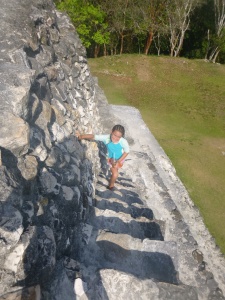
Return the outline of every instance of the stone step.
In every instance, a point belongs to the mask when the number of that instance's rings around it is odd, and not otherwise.
[[[104,256],[108,261],[113,260],[113,256],[117,259],[115,262],[120,265],[124,263],[122,258],[120,262],[120,256],[123,258],[123,252],[125,256],[128,256],[132,266],[136,263],[132,260],[135,260],[140,263],[143,256],[146,260],[145,262],[147,265],[147,258],[149,258],[149,262],[155,259],[157,260],[159,258],[162,260],[158,262],[158,268],[160,268],[160,264],[165,257],[165,260],[173,265],[173,269],[177,271],[178,264],[177,257],[177,248],[175,242],[170,242],[158,241],[146,239],[142,240],[142,239],[135,238],[128,234],[117,234],[107,231],[103,230],[99,232],[99,233],[96,239],[97,245],[102,245],[104,253]],[[136,272],[140,274],[143,272],[139,269],[140,270]],[[118,255],[115,254],[118,252]]]
[[[115,233],[128,234],[135,238],[142,239],[149,238],[147,239],[163,240],[163,233],[161,229],[163,226],[163,222],[160,224],[153,220],[149,220],[143,217],[137,219],[133,219],[130,215],[122,212],[117,212],[113,210],[108,210],[110,209],[103,210],[95,208],[92,214],[93,218],[91,222],[91,225],[100,230],[104,230],[109,231]]]
[[[179,276],[180,266],[182,258],[179,252],[176,242],[154,241],[147,239],[142,240],[134,238],[127,234],[117,234],[103,230],[99,230],[88,224],[90,236],[88,243],[82,250],[80,265],[81,268],[82,280],[86,287],[85,292],[78,300],[103,299],[124,299],[125,295],[131,299],[141,299],[145,300],[154,299],[183,299],[187,300],[196,299],[200,300],[211,299],[224,299],[220,289],[216,288],[216,284],[209,272],[201,272],[197,274],[198,278],[191,284],[181,283]],[[192,262],[192,268],[195,269],[195,265]],[[192,276],[188,272],[186,276]]]
[[[108,178],[100,175],[96,191],[96,195],[92,209],[89,227],[93,225],[89,248],[95,252],[87,252],[88,259],[84,269],[84,277],[89,287],[87,294],[89,299],[124,299],[125,295],[131,299],[197,299],[201,300],[210,299],[224,299],[222,292],[217,283],[197,243],[190,230],[190,226],[183,217],[182,206],[177,207],[174,197],[179,198],[179,194],[171,193],[172,185],[168,188],[163,177],[155,163],[147,145],[144,149],[140,144],[139,149],[132,150],[120,173],[116,184],[117,190],[113,192],[107,190]],[[161,231],[156,234],[156,224]],[[173,176],[172,171],[167,176]],[[177,181],[171,177],[171,180]]]
[[[135,277],[139,283],[139,286],[142,281],[151,280],[149,281],[152,285],[152,280],[160,282],[165,282],[173,284],[178,284],[177,261],[177,251],[175,242],[153,241],[147,239],[143,240],[135,238],[128,234],[117,234],[103,230],[97,230],[94,226],[87,246],[83,248],[82,255],[81,268],[83,281],[88,284],[88,289],[92,289],[96,285],[95,278],[102,278],[97,284],[101,284],[101,280],[107,282],[114,273],[114,269],[120,273],[125,274],[121,277],[127,276],[131,278],[130,283]],[[89,294],[93,296],[93,291]],[[116,281],[121,280],[119,277]],[[105,270],[109,270],[104,274]]]
[[[154,282],[164,282],[175,285],[179,283],[177,268],[178,268],[176,243],[170,241],[166,242],[163,241],[164,229],[164,222],[160,220],[155,220],[152,210],[146,205],[146,201],[140,197],[141,185],[137,186],[125,173],[121,172],[116,184],[117,190],[113,192],[106,189],[108,181],[106,177],[102,175],[99,178],[96,188],[96,193],[94,205],[91,209],[87,227],[89,230],[88,244],[82,252],[82,278],[87,284],[87,290],[84,299],[124,299],[124,292],[131,291],[130,295],[130,299],[152,299],[148,296],[153,293],[159,295],[159,289]],[[122,285],[124,278],[127,283],[123,288],[116,292],[112,289],[111,278],[113,278],[117,284]],[[91,235],[90,228],[92,229]]]
[[[203,255],[197,241],[198,237],[195,228],[195,221],[198,225],[200,217],[187,197],[172,165],[158,144],[142,122],[134,118],[137,122],[137,126],[133,127],[133,117],[137,113],[127,106],[125,110],[120,107],[115,109],[117,116],[121,115],[119,122],[127,128],[126,136],[131,146],[131,151],[123,167],[120,171],[116,184],[117,190],[112,192],[107,190],[108,176],[100,175],[96,190],[96,195],[86,229],[89,233],[86,246],[82,253],[83,260],[81,264],[82,278],[87,285],[87,291],[81,300],[92,299],[152,299],[183,299],[187,300],[224,299],[222,292],[209,267],[212,263],[209,259],[210,253]],[[155,226],[159,226],[163,239],[151,238],[148,232],[155,232],[150,226]],[[203,226],[200,226],[201,232],[201,238],[205,236],[208,238]],[[189,218],[186,223],[187,212],[193,214],[196,218]],[[217,281],[222,282],[222,277],[217,276]],[[132,136],[129,132],[130,127],[132,131]]]
[[[116,233],[130,234],[132,236],[141,239],[149,238],[147,239],[163,240],[164,230],[165,230],[164,222],[160,220],[155,220],[151,209],[147,207],[145,202],[140,197],[135,184],[125,175],[120,175],[119,182],[116,183],[117,191],[110,191],[105,187],[107,180],[104,176],[100,176],[96,189],[95,208],[92,212],[92,225],[99,229],[104,229]],[[121,183],[124,182],[129,182],[129,187],[124,187]]]
[[[126,299],[133,300],[189,300],[200,300],[197,293],[196,288],[192,286],[182,285],[177,285],[166,283],[158,282],[154,280],[150,279],[141,280],[138,278],[130,274],[116,270],[103,269],[99,271],[99,276],[95,280],[89,290],[87,291],[85,296],[78,300],[94,300],[98,299],[105,300],[122,300]],[[202,298],[204,300],[207,298]]]

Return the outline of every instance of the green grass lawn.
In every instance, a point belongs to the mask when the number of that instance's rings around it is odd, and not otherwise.
[[[135,106],[139,109],[145,122],[171,160],[176,169],[178,175],[186,187],[193,201],[200,210],[206,225],[223,253],[225,254],[225,125],[225,65],[207,63],[201,60],[190,60],[182,58],[174,58],[138,55],[124,55],[120,56],[111,56],[88,60],[92,75],[99,77],[99,85],[104,91],[109,103]]]

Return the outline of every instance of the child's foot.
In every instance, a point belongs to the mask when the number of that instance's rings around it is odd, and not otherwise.
[[[115,191],[117,189],[113,186],[111,187],[109,186],[106,188],[112,191]]]

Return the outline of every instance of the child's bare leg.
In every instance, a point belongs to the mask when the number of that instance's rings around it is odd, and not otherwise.
[[[110,169],[112,174],[110,179],[109,182],[109,188],[115,187],[114,186],[114,185],[116,181],[116,180],[118,177],[118,169],[115,167],[113,167]]]

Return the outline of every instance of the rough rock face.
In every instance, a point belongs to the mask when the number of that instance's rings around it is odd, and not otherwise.
[[[55,11],[52,1],[46,0],[12,0],[1,3],[0,50],[0,194],[0,295],[5,295],[3,299],[33,299],[42,295],[43,299],[50,299],[51,289],[50,281],[62,266],[75,277],[80,268],[76,264],[80,235],[91,201],[96,180],[96,174],[100,165],[97,146],[93,143],[86,152],[75,136],[75,130],[89,132],[95,130],[101,131],[99,120],[97,96],[95,90],[95,83],[88,68],[85,50],[67,16]],[[13,296],[9,293],[16,291]]]
[[[147,300],[223,300],[225,291],[225,261],[206,228],[198,211],[193,204],[169,160],[147,128],[136,109],[125,107],[109,106],[102,92],[91,76],[85,56],[85,50],[67,16],[56,11],[51,0],[10,0],[1,2],[0,51],[0,229],[0,300],[108,300],[140,299]],[[106,188],[108,182],[103,145],[92,142],[79,142],[74,134],[76,130],[83,132],[102,132],[102,128],[108,132],[117,121],[125,126],[131,149],[130,153],[116,183],[117,190],[113,192]]]

